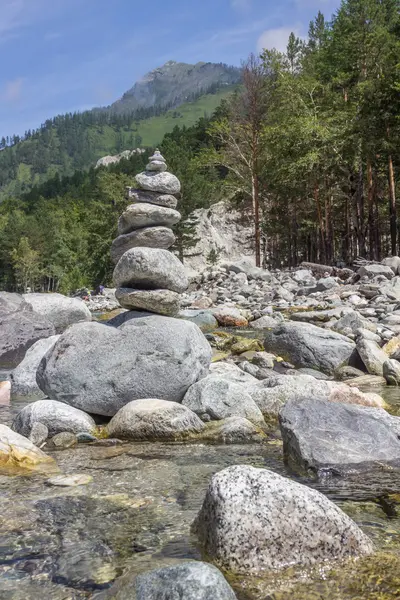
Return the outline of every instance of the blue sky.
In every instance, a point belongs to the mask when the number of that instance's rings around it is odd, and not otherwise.
[[[74,0],[0,0],[0,50],[2,58],[0,72],[0,135],[22,134],[26,129],[38,127],[45,119],[64,112],[82,110],[114,101],[146,72],[171,60],[193,63],[200,61],[224,62],[237,65],[250,53],[265,47],[284,48],[289,33],[293,30],[299,35],[306,35],[309,22],[319,9],[329,18],[339,5],[338,0]]]

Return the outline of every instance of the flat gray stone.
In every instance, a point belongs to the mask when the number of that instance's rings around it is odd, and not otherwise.
[[[176,256],[166,250],[151,248],[132,248],[123,255],[117,264],[114,270],[113,277],[115,287],[119,288],[158,289],[165,289],[180,293],[186,290],[189,284],[183,265]]]
[[[400,418],[389,415],[384,409],[329,402],[329,401],[310,397],[294,402],[289,402],[281,409],[279,418],[284,446],[284,455],[291,468],[301,472],[313,471],[317,472],[329,470],[346,473],[347,469],[364,471],[382,463],[400,463]]]
[[[37,377],[40,388],[50,397],[90,413],[111,416],[115,415],[122,406],[135,399],[156,398],[180,402],[191,385],[207,374],[211,358],[211,347],[199,329],[194,324],[174,318],[152,315],[128,320],[118,328],[95,322],[74,325],[65,332],[39,366]]]
[[[214,475],[208,488],[202,508],[193,526],[206,554],[216,565],[233,573],[248,575],[261,575],[267,570],[274,570],[296,565],[308,566],[328,560],[340,559],[373,553],[373,546],[370,540],[346,514],[321,493],[267,470],[243,465],[230,467]]]
[[[133,202],[148,203],[169,208],[175,209],[178,203],[177,198],[170,194],[164,194],[156,192],[152,192],[133,188],[128,188],[128,194],[129,198],[133,200]]]
[[[136,180],[138,187],[144,190],[175,195],[181,191],[181,185],[178,178],[169,172],[160,173],[147,171],[137,175]]]
[[[130,288],[117,288],[116,293],[116,298],[122,307],[131,310],[142,310],[172,317],[178,314],[180,306],[180,294],[169,290],[138,290]]]
[[[148,247],[166,249],[170,248],[174,243],[176,238],[172,230],[167,227],[158,226],[156,227],[146,227],[127,234],[121,235],[113,241],[111,248],[111,259],[114,264],[116,264],[124,253],[132,248],[141,246]]]
[[[204,428],[204,424],[195,413],[179,403],[156,399],[145,399],[132,401],[120,409],[107,426],[107,430],[110,437],[115,437],[141,441],[146,440],[178,440],[195,433],[200,433]]]
[[[181,214],[177,211],[173,209],[155,205],[153,204],[138,203],[129,205],[119,218],[118,225],[118,233],[121,235],[146,227],[154,227],[158,226],[171,227],[176,224],[181,220]]]
[[[357,341],[357,350],[359,355],[369,374],[373,375],[382,376],[383,374],[383,365],[388,357],[385,353],[374,341],[362,338]]]

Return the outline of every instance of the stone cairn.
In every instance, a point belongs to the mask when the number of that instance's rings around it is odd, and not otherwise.
[[[168,172],[166,162],[160,152],[156,150],[144,172],[136,175],[136,183],[139,189],[128,188],[128,197],[133,200],[120,217],[118,223],[118,236],[113,242],[111,249],[111,259],[116,264],[113,276],[117,299],[122,307],[132,310],[142,310],[170,316],[177,315],[180,306],[179,295],[188,288],[188,280],[183,266],[177,257],[168,250],[176,240],[171,227],[180,221],[181,215],[176,209],[178,201],[175,195],[180,192],[180,183],[176,176]]]

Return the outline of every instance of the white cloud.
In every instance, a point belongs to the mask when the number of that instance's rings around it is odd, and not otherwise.
[[[291,33],[294,32],[296,36],[301,37],[301,25],[297,24],[291,27],[284,27],[268,29],[263,32],[258,39],[257,48],[260,53],[264,48],[269,50],[276,48],[275,49],[281,52],[285,52],[287,47],[288,40]]]
[[[19,100],[21,96],[23,84],[23,78],[17,78],[14,80],[8,81],[5,86],[5,90],[3,96],[4,100],[8,102],[14,102]]]

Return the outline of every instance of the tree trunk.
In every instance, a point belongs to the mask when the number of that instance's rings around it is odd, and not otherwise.
[[[368,159],[367,164],[367,177],[368,199],[368,218],[369,240],[369,256],[370,260],[375,260],[376,256],[375,237],[375,225],[374,202],[374,187],[373,180],[372,165],[370,159]]]
[[[397,223],[396,204],[395,181],[393,164],[392,155],[389,155],[388,161],[389,179],[389,202],[390,224],[391,250],[392,257],[397,254]]]
[[[255,250],[256,266],[259,267],[261,266],[261,246],[260,223],[260,218],[259,195],[259,184],[257,175],[253,174],[252,179],[252,190],[253,202],[254,216],[255,238]]]
[[[321,258],[322,262],[326,262],[326,249],[325,238],[324,223],[321,208],[319,196],[319,188],[318,183],[315,183],[314,188],[314,198],[316,206],[317,212],[320,231],[321,249]]]

